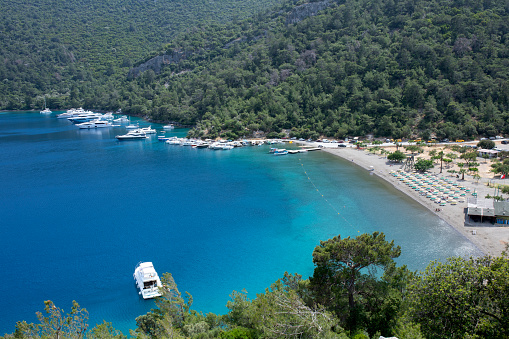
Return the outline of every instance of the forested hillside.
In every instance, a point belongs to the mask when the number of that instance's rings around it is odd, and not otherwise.
[[[288,4],[279,9],[227,26],[202,26],[189,31],[172,42],[164,53],[169,54],[185,49],[189,57],[177,63],[170,63],[158,74],[149,70],[127,84],[124,95],[125,111],[163,121],[170,120],[198,126],[191,132],[192,136],[233,138],[251,135],[252,131],[261,130],[273,136],[290,129],[292,136],[302,137],[362,135],[370,134],[398,138],[414,136],[469,139],[480,135],[493,136],[499,133],[509,133],[508,115],[509,103],[509,34],[508,1],[444,1],[342,0],[328,3],[329,8],[293,24],[295,7]]]
[[[410,137],[463,139],[509,133],[509,43],[509,4],[504,0],[479,1],[451,0],[381,0],[376,2],[365,0],[305,2],[292,0],[260,12],[271,2],[241,4],[227,1],[194,3],[159,1],[142,3],[120,0],[97,3],[51,2],[38,4],[4,3],[0,25],[3,62],[0,66],[0,107],[6,109],[40,108],[45,94],[51,109],[84,106],[88,109],[115,110],[121,107],[124,112],[162,122],[171,121],[196,127],[189,133],[193,136],[234,138],[252,135],[253,131],[264,131],[270,136],[289,134],[299,137],[374,135],[398,138]],[[249,17],[231,20],[235,12]]]
[[[64,108],[81,105],[91,108],[100,108],[92,98],[100,95],[102,106],[106,99],[102,97],[105,92],[113,92],[125,78],[128,69],[136,62],[158,51],[178,33],[203,22],[229,22],[236,18],[245,17],[276,4],[275,0],[217,0],[213,1],[165,0],[142,1],[112,0],[91,1],[61,0],[12,1],[0,0],[0,58],[0,109],[22,109],[41,108],[43,101],[42,96],[47,94],[49,107]]]

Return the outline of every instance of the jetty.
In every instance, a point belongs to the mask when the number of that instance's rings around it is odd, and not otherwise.
[[[291,154],[304,153],[310,151],[317,151],[322,149],[318,147],[313,147],[315,148],[308,148],[297,150],[288,150],[288,153]]]

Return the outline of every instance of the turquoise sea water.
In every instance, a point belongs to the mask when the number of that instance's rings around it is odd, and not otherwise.
[[[416,270],[422,269],[432,260],[457,255],[478,255],[479,251],[462,236],[431,213],[384,182],[346,161],[322,152],[282,156],[268,155],[268,147],[246,147],[229,151],[217,151],[169,145],[158,141],[155,136],[143,141],[118,142],[113,136],[126,133],[122,127],[99,130],[79,130],[66,120],[31,112],[0,112],[0,221],[3,282],[1,286],[0,334],[14,332],[16,321],[36,322],[35,312],[44,310],[43,300],[50,300],[68,312],[74,299],[89,311],[91,327],[105,319],[126,334],[135,326],[135,319],[155,305],[138,297],[132,275],[138,261],[152,261],[159,273],[172,272],[181,292],[188,291],[194,298],[193,309],[204,312],[227,313],[226,304],[232,291],[246,289],[252,299],[287,271],[308,277],[313,271],[311,252],[320,242],[336,235],[353,236],[365,232],[381,231],[403,248],[398,262]],[[178,129],[166,135],[184,136],[186,131]],[[163,126],[152,124],[154,128],[161,130]],[[140,125],[150,125],[140,120]]]

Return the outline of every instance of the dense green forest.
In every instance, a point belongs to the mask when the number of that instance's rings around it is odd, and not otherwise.
[[[225,2],[220,10],[205,3],[188,8],[176,3],[120,3],[90,4],[85,12],[75,3],[48,3],[49,10],[33,5],[21,14],[8,5],[2,15],[2,46],[15,45],[0,52],[9,54],[1,69],[0,107],[7,109],[39,108],[43,105],[41,95],[48,95],[50,108],[81,106],[91,109],[112,110],[122,108],[124,112],[160,122],[170,121],[193,126],[190,136],[237,138],[261,131],[271,136],[317,137],[321,135],[342,138],[349,135],[362,136],[368,134],[398,138],[410,137],[464,139],[509,133],[509,43],[509,3],[504,0],[469,1],[465,0],[413,0],[397,1],[340,0],[309,3],[290,1],[261,12],[252,11],[247,19],[237,18],[226,24],[218,23],[226,20],[233,4]],[[145,63],[155,56],[171,56],[167,61],[155,68]],[[191,12],[199,14],[195,21],[183,19]],[[216,21],[212,23],[207,14],[213,14]],[[140,65],[144,71],[133,73]],[[170,8],[180,14],[168,13]]]
[[[136,318],[137,328],[128,335],[137,338],[202,338],[250,339],[261,338],[306,338],[369,339],[395,335],[398,339],[483,338],[509,339],[509,259],[505,254],[496,258],[487,256],[474,259],[450,258],[444,263],[432,262],[423,273],[410,272],[405,266],[398,267],[394,260],[401,255],[401,248],[385,238],[383,233],[375,232],[371,234],[362,234],[354,238],[337,236],[319,244],[313,252],[312,258],[315,268],[312,277],[303,280],[301,275],[288,273],[251,301],[244,292],[233,292],[227,304],[229,311],[224,315],[198,313],[192,309],[193,297],[186,292],[186,298],[181,294],[171,274],[167,273],[162,276],[162,296],[156,298],[156,308]],[[114,324],[104,322],[88,329],[88,312],[75,301],[67,314],[50,301],[45,301],[45,313],[38,312],[39,324],[17,322],[15,333],[3,335],[2,339],[71,338],[108,338],[123,339],[127,337],[114,328]]]
[[[12,1],[0,0],[0,58],[0,109],[18,110],[23,109],[40,109],[43,105],[43,96],[47,96],[49,107],[59,109],[81,106],[98,109],[108,106],[108,97],[115,96],[130,67],[135,63],[160,50],[161,46],[171,41],[176,34],[201,23],[227,22],[251,15],[276,3],[272,0],[243,1],[239,0],[220,0],[210,1],[162,0],[144,1],[110,0],[92,1],[60,0]]]
[[[173,120],[197,125],[192,136],[236,138],[260,130],[276,135],[284,131],[298,137],[332,136],[340,138],[350,135],[362,136],[368,134],[398,138],[416,136],[456,139],[509,133],[508,117],[509,99],[508,67],[509,63],[509,6],[507,1],[382,1],[353,0],[330,3],[330,7],[297,23],[287,23],[292,7],[249,18],[238,25],[222,27],[228,37],[240,39],[227,49],[217,39],[218,33],[207,27],[199,28],[173,41],[169,49],[185,44],[203,47],[200,51],[183,62],[171,64],[158,75],[146,73],[128,84],[130,107],[133,113],[147,115],[156,120]],[[231,33],[236,27],[238,34]]]

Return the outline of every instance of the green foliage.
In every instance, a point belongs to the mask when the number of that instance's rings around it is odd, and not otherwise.
[[[211,2],[202,2],[179,0],[162,0],[149,2],[136,0],[130,1],[125,0],[111,1],[41,0],[29,3],[1,0],[0,27],[0,54],[2,61],[0,65],[0,109],[18,110],[23,109],[41,109],[43,105],[43,96],[47,96],[48,108],[58,109],[81,106],[99,109],[116,109],[131,106],[130,97],[121,91],[128,71],[133,65],[158,54],[168,42],[181,32],[191,35],[193,27],[205,23],[212,25],[219,23],[232,22],[277,4],[275,0],[265,0],[253,2],[242,2],[230,0],[222,0]],[[205,48],[192,37],[182,48]]]
[[[398,151],[391,152],[393,153],[388,154],[387,159],[391,161],[400,162],[405,159],[406,159],[406,155],[402,152],[397,150]]]
[[[372,331],[379,330],[386,332],[392,317],[390,309],[394,306],[388,281],[379,281],[376,277],[377,268],[385,272],[389,267],[391,272],[398,272],[393,265],[393,258],[399,257],[401,251],[399,246],[394,246],[393,241],[387,242],[383,233],[375,232],[371,234],[362,234],[355,238],[348,237],[344,239],[338,236],[320,243],[313,252],[313,261],[316,266],[313,275],[310,279],[310,288],[317,303],[323,305],[341,319],[341,325],[351,330],[367,328]],[[368,274],[363,272],[367,270]]]
[[[508,158],[501,161],[497,161],[491,164],[491,171],[496,174],[508,175],[509,173],[509,158]]]
[[[434,167],[433,161],[432,160],[422,159],[418,159],[414,164],[414,168],[419,171],[424,172]]]
[[[104,323],[98,325],[90,330],[87,334],[87,338],[94,339],[127,339],[127,337],[113,327],[111,323],[104,321],[102,322]]]
[[[44,302],[46,316],[41,311],[36,314],[40,324],[27,323],[24,321],[16,323],[16,330],[13,335],[16,338],[60,338],[64,339],[71,338],[83,338],[88,328],[88,312],[84,309],[80,307],[78,303],[74,300],[70,313],[64,313],[64,310],[55,306],[53,302],[48,300]],[[118,339],[124,338],[119,333]],[[112,333],[117,332],[112,329]],[[99,328],[98,332],[102,331]]]
[[[257,337],[255,335],[253,330],[241,327],[237,327],[235,328],[225,332],[221,333],[220,338],[225,339],[253,339]]]
[[[410,316],[417,322],[421,324],[421,330],[428,338],[459,338],[470,337],[493,338],[507,338],[509,334],[509,319],[507,293],[509,286],[509,260],[505,257],[494,258],[488,257],[473,259],[451,258],[445,263],[432,262],[423,274],[419,276],[409,289]]]
[[[482,140],[477,143],[477,147],[483,149],[491,149],[495,148],[495,142],[491,140],[485,139],[486,140]]]

